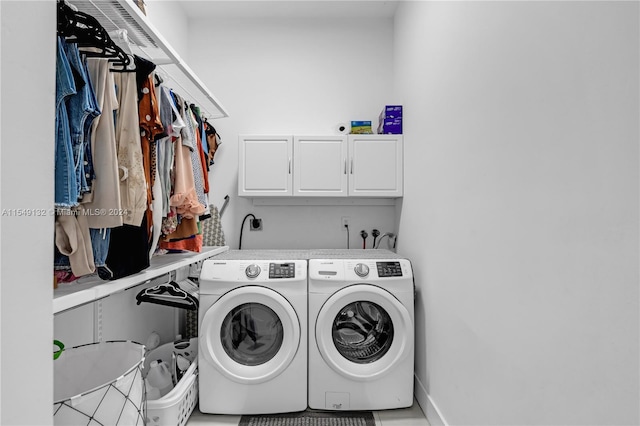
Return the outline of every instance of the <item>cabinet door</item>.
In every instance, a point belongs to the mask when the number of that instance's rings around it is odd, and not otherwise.
[[[350,159],[349,184],[349,196],[376,197],[401,197],[403,193],[403,142],[402,135],[349,135],[349,155]]]
[[[255,136],[239,135],[239,167],[238,192],[239,196],[283,196],[292,195],[292,163],[293,145],[291,136]]]
[[[317,196],[342,197],[347,196],[347,140],[345,136],[295,136],[294,141],[294,183],[293,196]]]

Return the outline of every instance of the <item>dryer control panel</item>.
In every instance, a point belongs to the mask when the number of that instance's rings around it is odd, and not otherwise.
[[[377,270],[379,277],[402,277],[403,275],[401,266],[400,262],[396,261],[387,261],[385,262],[376,262]]]

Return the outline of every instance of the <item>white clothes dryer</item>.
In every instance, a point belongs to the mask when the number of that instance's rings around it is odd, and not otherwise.
[[[199,341],[199,410],[204,413],[227,414],[261,414],[303,411],[307,406],[307,261],[291,259],[261,259],[254,252],[254,258],[237,259],[248,254],[238,251],[231,251],[204,262],[200,276]]]
[[[309,259],[309,407],[313,409],[332,410],[377,410],[410,407],[413,403],[414,337],[414,287],[412,269],[409,260],[395,257],[394,252],[367,250],[362,255],[381,253],[387,258],[335,259]]]

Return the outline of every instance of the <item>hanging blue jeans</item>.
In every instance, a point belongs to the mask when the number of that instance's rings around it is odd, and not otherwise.
[[[71,68],[64,50],[64,39],[58,36],[57,45],[56,78],[56,118],[55,123],[56,127],[55,150],[55,188],[54,199],[56,207],[70,207],[78,204],[78,186],[73,155],[73,151],[69,121],[65,100],[76,93],[76,89]]]
[[[91,240],[94,258],[94,263],[96,267],[101,267],[106,265],[106,259],[108,254],[109,248],[111,228],[96,229],[90,228]]]
[[[76,85],[76,94],[70,97],[67,101],[67,107],[69,119],[74,161],[74,168],[77,181],[79,195],[89,191],[85,170],[85,166],[88,166],[88,162],[85,156],[88,140],[87,136],[90,132],[91,124],[98,113],[92,102],[95,98],[95,94],[91,93],[92,87],[89,83],[89,78],[84,64],[81,59],[77,43],[65,43],[65,51],[70,65],[74,73]]]

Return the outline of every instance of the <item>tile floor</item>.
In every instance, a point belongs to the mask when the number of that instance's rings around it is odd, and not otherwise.
[[[409,408],[392,410],[374,411],[374,416],[376,420],[376,426],[430,426],[418,403],[414,400],[413,406]],[[186,426],[237,426],[241,416],[228,416],[222,415],[202,414],[196,406]]]

